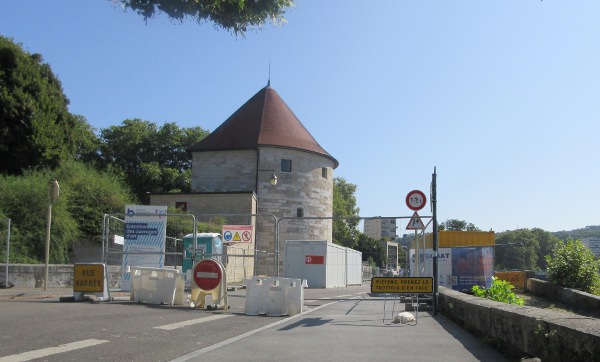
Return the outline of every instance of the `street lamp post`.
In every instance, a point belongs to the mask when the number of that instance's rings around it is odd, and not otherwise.
[[[50,241],[51,219],[52,209],[52,205],[57,201],[59,194],[59,183],[55,180],[49,182],[49,186],[48,191],[49,199],[47,217],[46,241],[45,258],[45,276],[44,289],[46,292],[48,285],[48,277],[49,259]]]
[[[260,203],[260,198],[258,195],[258,191],[259,187],[258,186],[259,181],[258,172],[273,172],[269,180],[269,184],[273,187],[277,185],[277,177],[275,173],[275,170],[271,169],[259,169],[257,166],[256,179],[256,193]],[[277,221],[275,224],[274,246],[275,256],[275,262],[276,276],[279,276],[279,257],[278,253],[279,245],[278,235],[279,231],[278,230],[279,225]]]

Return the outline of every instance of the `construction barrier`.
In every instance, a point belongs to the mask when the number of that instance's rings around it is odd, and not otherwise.
[[[139,303],[177,305],[182,305],[184,302],[184,294],[185,280],[184,275],[180,270],[172,269],[144,267],[130,267],[131,278],[131,294],[130,299]]]
[[[110,292],[108,286],[108,269],[106,264],[102,263],[79,263],[74,265],[73,270],[73,297],[61,297],[60,302],[71,301],[90,301],[91,299],[85,294],[95,294],[96,298],[96,301],[110,301]]]
[[[215,309],[228,309],[227,298],[227,289],[226,272],[222,263],[214,259],[204,259],[196,263],[193,268],[192,285],[190,303],[191,307],[206,308],[210,310]],[[206,300],[207,295],[212,297],[212,304],[207,305]]]
[[[245,315],[257,315],[264,314],[268,316],[278,316],[287,315],[292,316],[303,312],[304,296],[304,288],[307,287],[306,280],[289,278],[278,278],[256,277],[246,281],[246,294]]]

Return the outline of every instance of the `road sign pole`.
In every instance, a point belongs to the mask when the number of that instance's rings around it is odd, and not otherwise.
[[[431,196],[430,194],[431,201],[433,224],[433,273],[434,277],[433,304],[433,315],[436,316],[437,314],[437,304],[439,279],[438,270],[438,235],[437,212],[437,206],[436,173],[436,169],[434,166],[434,171],[432,175],[431,192]]]

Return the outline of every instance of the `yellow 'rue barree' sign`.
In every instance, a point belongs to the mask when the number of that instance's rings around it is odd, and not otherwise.
[[[104,264],[74,264],[74,277],[73,292],[104,292]]]
[[[433,293],[433,277],[373,277],[371,281],[371,293]]]

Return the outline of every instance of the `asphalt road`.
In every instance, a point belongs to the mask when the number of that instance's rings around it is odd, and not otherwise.
[[[138,304],[122,298],[116,301],[94,303],[84,302],[62,303],[55,293],[30,293],[0,297],[0,362],[33,360],[48,361],[106,360],[113,361],[302,361],[311,360],[334,361],[394,360],[407,361],[506,361],[504,357],[441,315],[433,316],[427,312],[418,312],[416,324],[392,324],[393,316],[403,309],[403,305],[393,298],[370,295],[368,285],[351,289],[343,288],[335,290],[305,290],[305,313],[291,317],[248,316],[244,314],[245,290],[229,292],[228,297],[231,308],[223,311],[209,311],[180,306]]]

